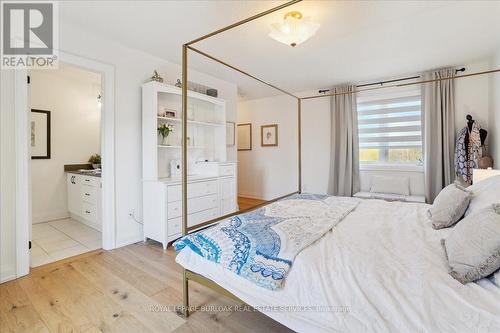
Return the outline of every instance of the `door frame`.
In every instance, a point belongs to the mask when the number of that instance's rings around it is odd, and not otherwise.
[[[115,201],[116,189],[115,184],[116,180],[115,167],[115,66],[88,58],[83,57],[60,50],[58,60],[63,63],[90,71],[99,73],[101,77],[101,153],[103,162],[102,167],[102,249],[109,250],[116,247],[116,210]],[[15,108],[15,136],[16,154],[15,158],[16,168],[16,271],[17,277],[29,274],[30,266],[30,258],[29,241],[31,240],[32,208],[30,140],[30,120],[29,99],[27,78],[28,70],[16,70],[14,77],[15,87],[14,92]]]

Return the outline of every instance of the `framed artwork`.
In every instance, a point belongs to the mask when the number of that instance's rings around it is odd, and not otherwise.
[[[31,109],[31,116],[30,127],[31,135],[30,139],[31,143],[31,159],[51,159],[51,126],[50,111]]]
[[[261,146],[264,147],[278,146],[278,126],[277,124],[274,124],[270,125],[262,125],[261,128]]]
[[[251,123],[245,123],[243,124],[238,124],[238,146],[237,150],[240,151],[247,151],[252,150],[252,132]]]
[[[235,123],[233,122],[226,122],[226,146],[231,147],[235,145]]]

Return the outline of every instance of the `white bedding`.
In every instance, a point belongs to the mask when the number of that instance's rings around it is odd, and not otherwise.
[[[314,306],[349,307],[327,312],[303,311],[292,312],[280,311],[262,311],[272,318],[298,332],[500,332],[500,287],[496,286],[488,279],[466,285],[461,284],[448,275],[439,239],[446,237],[450,229],[434,230],[426,216],[428,205],[377,200],[365,200],[334,229],[301,252],[296,258],[282,290],[272,291],[259,287],[212,262],[206,260],[186,248],[179,253],[176,260],[179,264],[212,280],[252,306],[284,306],[293,307]]]

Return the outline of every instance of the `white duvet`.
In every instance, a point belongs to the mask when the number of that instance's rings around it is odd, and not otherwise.
[[[276,307],[271,311],[263,311],[270,317],[298,332],[487,332],[500,332],[500,287],[488,279],[466,285],[461,284],[448,275],[440,242],[440,238],[446,238],[451,229],[434,230],[426,216],[428,205],[374,200],[365,200],[336,227],[297,256],[281,291],[272,291],[259,287],[214,263],[206,260],[186,248],[181,251],[176,259],[179,264],[214,281],[250,305],[257,307],[275,307],[284,306],[298,311],[278,311]],[[310,307],[329,306],[321,311],[312,311]]]

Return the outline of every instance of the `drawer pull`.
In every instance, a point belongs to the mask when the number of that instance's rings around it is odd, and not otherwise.
[[[90,179],[85,179],[86,182],[90,182]]]
[[[90,194],[89,193],[85,193],[86,196],[90,196]]]
[[[91,212],[87,210],[86,209],[85,213],[90,214]]]

